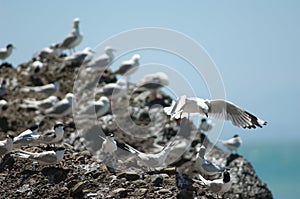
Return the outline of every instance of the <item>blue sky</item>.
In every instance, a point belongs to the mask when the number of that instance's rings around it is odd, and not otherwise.
[[[173,29],[189,36],[202,45],[216,64],[221,75],[225,86],[227,99],[268,121],[269,125],[262,129],[254,130],[244,130],[233,127],[230,123],[226,123],[221,137],[225,139],[239,132],[248,145],[252,143],[283,141],[287,143],[291,141],[300,140],[298,121],[300,109],[300,84],[299,80],[300,68],[299,50],[300,42],[300,28],[299,24],[300,14],[300,1],[265,1],[255,0],[239,1],[235,0],[223,1],[183,1],[179,2],[154,0],[141,2],[136,0],[124,1],[32,1],[0,0],[0,46],[3,47],[12,42],[17,48],[7,61],[17,65],[30,59],[34,53],[51,44],[59,42],[69,33],[72,25],[72,21],[76,16],[81,19],[80,27],[84,37],[82,43],[77,49],[82,49],[87,46],[94,47],[104,40],[118,33],[135,28],[152,27],[159,27]],[[155,62],[177,67],[179,61],[167,55],[156,56],[150,53],[145,53],[141,60],[142,64]],[[209,98],[203,80],[199,80],[198,91],[200,97]],[[160,60],[154,59],[158,57],[162,58]]]

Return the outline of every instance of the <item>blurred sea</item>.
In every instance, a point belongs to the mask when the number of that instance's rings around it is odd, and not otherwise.
[[[268,187],[271,191],[275,199],[295,199],[300,198],[300,140],[291,140],[273,141],[266,142],[244,142],[239,149],[239,154],[240,154],[249,161],[251,162],[257,174],[263,182],[267,184]]]

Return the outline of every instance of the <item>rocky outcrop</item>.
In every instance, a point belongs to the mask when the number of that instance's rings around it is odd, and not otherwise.
[[[191,144],[192,149],[180,157],[167,168],[159,171],[148,172],[132,167],[129,171],[121,168],[113,171],[100,161],[95,158],[85,147],[84,142],[77,134],[74,121],[72,117],[61,118],[69,124],[64,141],[73,146],[75,151],[67,152],[61,164],[47,167],[34,164],[29,161],[8,155],[3,158],[0,167],[0,198],[65,198],[69,197],[78,198],[193,198],[217,198],[217,195],[209,192],[202,183],[192,181],[198,172],[195,168],[195,161],[193,147],[200,142],[213,149],[209,158],[217,164],[229,166],[233,181],[233,185],[231,190],[223,195],[224,198],[272,198],[272,194],[265,184],[259,179],[250,163],[241,156],[229,154],[212,145],[203,134]],[[0,78],[5,79],[7,84],[7,93],[1,97],[9,102],[8,108],[2,111],[0,118],[0,135],[1,141],[7,134],[16,135],[37,123],[35,117],[42,114],[35,110],[23,109],[17,105],[25,98],[37,98],[41,99],[44,97],[32,93],[26,94],[18,92],[23,85],[39,85],[60,80],[61,88],[58,96],[62,97],[68,92],[72,92],[74,79],[77,71],[77,67],[61,67],[63,63],[58,60],[48,60],[44,63],[47,67],[41,72],[27,70],[32,61],[22,64],[15,68],[5,65],[0,66]],[[156,135],[146,138],[128,136],[118,129],[114,130],[116,139],[121,143],[127,143],[142,151],[152,152],[153,144],[167,140],[176,135],[177,122],[171,122],[162,129],[163,139],[158,139]],[[138,116],[133,115],[134,120],[141,125],[150,121],[148,114],[135,112]],[[40,130],[49,129],[57,119],[45,118],[40,123]],[[26,150],[33,151],[41,151],[40,147],[27,147]],[[105,83],[117,80],[114,76],[106,77]],[[155,101],[147,101],[148,105],[152,103],[166,103],[166,101]],[[171,99],[163,93],[164,99]],[[190,128],[195,130],[191,124]]]

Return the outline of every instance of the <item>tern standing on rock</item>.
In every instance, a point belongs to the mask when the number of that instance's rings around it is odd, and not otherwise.
[[[202,145],[200,148],[199,152],[198,152],[196,157],[198,162],[197,161],[196,165],[199,169],[201,174],[203,174],[205,176],[212,176],[222,172],[227,168],[219,166],[214,164],[208,160],[204,157],[206,152],[206,148]]]
[[[40,136],[38,132],[39,129],[38,126],[35,126],[31,128],[26,130],[17,136],[13,139],[13,144],[14,148],[19,148],[23,146],[30,146],[39,144],[39,140]]]
[[[0,51],[0,60],[4,60],[9,57],[12,53],[12,51],[14,48],[15,47],[11,44],[9,44],[5,47],[7,48],[1,48]]]
[[[42,135],[40,137],[40,142],[46,144],[54,144],[59,143],[62,139],[63,141],[64,135],[64,131],[65,125],[62,123],[56,123],[54,126],[53,130],[48,131]]]
[[[230,174],[226,169],[223,173],[223,178],[219,179],[211,180],[207,180],[204,178],[199,174],[199,176],[200,180],[204,183],[211,192],[216,193],[218,198],[219,194],[222,194],[227,192],[231,189],[232,183],[231,179]]]
[[[205,118],[204,117],[201,121],[199,128],[199,129],[202,133],[203,131],[206,132],[210,131],[212,129],[213,125],[212,121]]]
[[[138,159],[139,160],[146,166],[150,169],[155,168],[165,167],[166,165],[165,161],[171,149],[175,144],[175,142],[174,141],[170,141],[164,148],[162,151],[156,154],[149,154],[141,152],[135,149],[129,145],[127,144],[125,144],[125,148],[131,153],[136,155]]]
[[[52,151],[38,152],[35,153],[29,152],[22,150],[18,150],[18,153],[17,151],[16,156],[21,158],[28,159],[33,161],[37,161],[39,164],[44,165],[51,165],[56,164],[62,161],[64,156],[65,150],[65,148],[61,147],[59,147]]]
[[[232,151],[236,151],[237,154],[237,149],[239,148],[242,143],[242,140],[237,134],[233,136],[233,138],[226,140],[222,141],[224,140],[221,140],[220,143],[225,147],[232,152]]]

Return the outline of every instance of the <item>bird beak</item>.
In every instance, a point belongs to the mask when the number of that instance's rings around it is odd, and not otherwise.
[[[206,112],[205,114],[208,119],[208,114]]]

